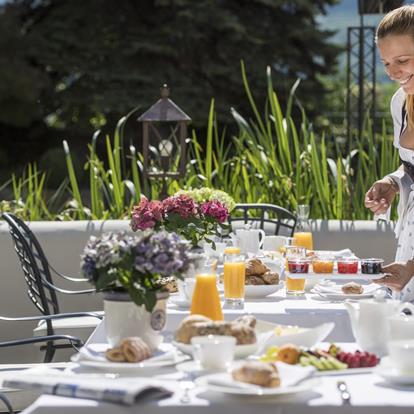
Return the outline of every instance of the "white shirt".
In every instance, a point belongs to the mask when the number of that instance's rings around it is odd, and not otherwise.
[[[400,200],[398,206],[398,219],[395,231],[398,242],[395,261],[406,261],[414,258],[414,183],[409,175],[400,169],[388,175],[398,183],[400,191]],[[414,150],[403,148],[400,144],[400,136],[407,126],[407,119],[404,119],[404,125],[402,129],[402,110],[406,97],[404,92],[401,88],[396,91],[391,100],[391,112],[393,120],[394,132],[394,145],[398,150],[401,159],[414,165]],[[409,282],[405,287],[402,292],[393,294],[394,297],[405,301],[414,301],[414,278]]]

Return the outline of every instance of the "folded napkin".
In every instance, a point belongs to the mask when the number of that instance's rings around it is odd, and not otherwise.
[[[342,258],[353,257],[355,256],[353,252],[348,248],[346,249],[335,251],[329,251],[319,250],[315,251],[316,253],[329,255],[334,257],[335,259]]]
[[[111,346],[106,343],[98,343],[82,347],[79,352],[74,359],[75,362],[86,361],[105,362],[109,363],[112,361],[108,361],[105,356],[105,351]],[[160,361],[169,360],[174,360],[176,356],[176,351],[174,347],[167,344],[161,344],[160,348],[154,352],[152,357],[142,361],[139,364],[143,366],[146,365],[150,365],[156,363]]]
[[[173,387],[171,383],[141,377],[112,379],[104,378],[93,378],[86,376],[62,373],[61,371],[54,369],[50,369],[36,368],[3,375],[3,387],[8,387],[16,389],[24,389],[49,394],[67,397],[82,398],[121,404],[131,405],[137,402],[150,401],[170,397],[174,392]]]
[[[316,368],[312,366],[308,366],[304,367],[286,364],[282,362],[276,362],[281,380],[281,387],[285,388],[295,386],[301,383],[301,382],[314,376]],[[232,378],[230,373],[223,373],[209,376],[208,381],[209,384],[245,390],[258,391],[262,389],[263,387],[256,385],[234,380]]]

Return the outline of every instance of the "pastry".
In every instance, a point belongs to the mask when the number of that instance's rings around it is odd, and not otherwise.
[[[191,338],[195,336],[216,335],[220,335],[235,336],[238,345],[243,344],[251,344],[256,342],[256,336],[254,328],[257,319],[251,315],[246,315],[232,322],[220,321],[213,321],[201,315],[190,315],[182,320],[178,329],[175,334],[175,341],[187,344],[191,344]]]
[[[254,259],[249,259],[246,263],[246,276],[254,275],[259,276],[264,274],[265,273],[271,269],[267,268],[259,259],[255,258],[252,258]]]
[[[237,341],[235,345],[240,345],[251,344],[256,343],[256,335],[255,330],[251,327],[245,324],[241,323],[234,323],[230,324],[230,335],[235,337]]]
[[[257,385],[264,387],[269,387],[274,388],[279,387],[281,382],[276,365],[272,363],[268,362],[253,361],[249,361],[244,363],[238,368],[232,371],[232,376],[234,380]]]
[[[269,271],[262,275],[262,278],[266,284],[273,285],[279,284],[279,274],[276,272]]]
[[[252,327],[250,328],[255,328],[256,324],[257,321],[255,316],[253,315],[244,315],[234,320],[233,323],[241,323],[245,325]]]
[[[301,352],[298,346],[291,344],[286,344],[282,346],[281,346],[277,354],[276,360],[279,361],[289,364],[293,365],[298,363]]]
[[[109,348],[105,353],[105,357],[110,361],[115,362],[125,362],[126,360],[121,348],[119,347]]]
[[[245,277],[245,285],[264,285],[265,283],[265,282],[262,277],[254,275],[250,275]]]
[[[144,360],[149,358],[152,354],[150,349],[148,345],[139,337],[130,337],[122,340],[119,346],[123,353],[127,362],[136,363]]]
[[[362,294],[363,292],[363,287],[359,284],[354,282],[350,282],[345,284],[344,284],[341,289],[344,294]]]
[[[218,335],[231,335],[231,323],[223,321],[212,321],[208,322],[202,322],[191,325],[188,330],[189,334],[189,338],[187,343],[191,343],[191,338],[195,336]]]
[[[202,315],[192,314],[194,315],[190,315],[182,320],[175,334],[175,341],[189,344],[192,336],[194,336],[191,326],[197,323],[206,323],[212,320]]]

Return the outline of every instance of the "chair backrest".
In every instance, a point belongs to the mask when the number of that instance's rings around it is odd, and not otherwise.
[[[45,284],[44,280],[53,284],[47,259],[36,237],[27,225],[19,218],[13,214],[9,213],[3,213],[2,217],[7,222],[21,266],[28,289],[28,296],[42,314],[47,315],[59,313],[59,307],[56,292],[51,289]],[[52,332],[47,333],[52,335]]]
[[[231,224],[232,229],[243,228],[248,224],[253,228],[259,228],[265,231],[266,235],[283,235],[288,237],[292,237],[296,226],[297,219],[296,215],[285,209],[279,206],[268,204],[236,204],[235,208],[233,209],[229,218],[229,224]]]

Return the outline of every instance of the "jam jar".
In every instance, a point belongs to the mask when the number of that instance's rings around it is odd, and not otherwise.
[[[361,272],[364,274],[377,274],[381,273],[382,265],[384,261],[383,259],[374,258],[371,258],[367,259],[361,259]]]
[[[308,273],[309,271],[309,260],[307,259],[293,258],[292,259],[288,259],[288,271],[291,273]]]
[[[337,270],[339,274],[356,274],[358,271],[359,258],[354,258],[348,257],[350,258],[342,258],[337,260]]]
[[[326,274],[333,273],[334,267],[334,259],[332,256],[322,255],[324,256],[318,255],[320,256],[315,257],[312,262],[313,272],[316,273],[321,273]]]

